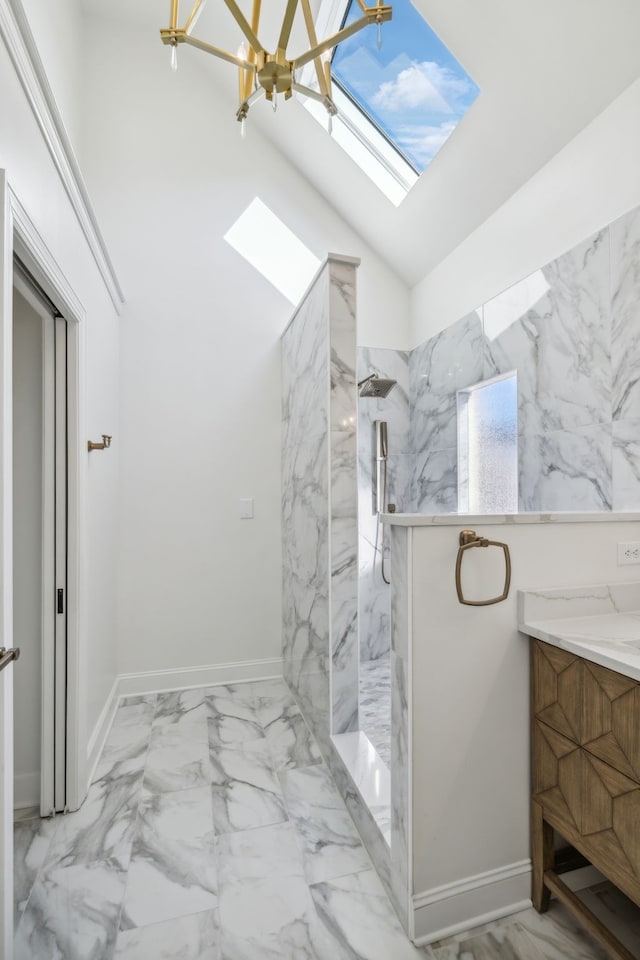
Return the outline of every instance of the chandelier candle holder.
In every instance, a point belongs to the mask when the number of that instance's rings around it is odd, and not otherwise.
[[[183,28],[178,26],[179,0],[171,0],[171,26],[160,31],[162,42],[171,48],[171,66],[175,70],[177,66],[177,49],[180,44],[187,44],[237,66],[239,79],[239,104],[236,115],[243,132],[250,107],[263,96],[276,108],[279,93],[288,101],[295,91],[322,103],[330,119],[338,112],[332,96],[330,52],[341,42],[371,24],[377,24],[379,45],[381,24],[392,19],[392,7],[379,2],[374,6],[368,7],[363,0],[357,0],[363,15],[322,41],[318,41],[309,0],[287,0],[276,52],[269,53],[258,38],[262,0],[253,0],[251,20],[247,19],[235,0],[223,0],[248,44],[248,53],[244,43],[235,55],[193,36],[194,28],[207,0],[196,0]],[[293,61],[287,57],[287,49],[295,17],[299,6],[301,7],[310,47]],[[313,62],[315,68],[317,89],[304,85],[297,80],[303,67]]]

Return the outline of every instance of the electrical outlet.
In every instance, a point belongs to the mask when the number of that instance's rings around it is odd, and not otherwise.
[[[631,564],[640,564],[640,541],[633,541],[629,542],[617,543],[618,559],[618,565]]]

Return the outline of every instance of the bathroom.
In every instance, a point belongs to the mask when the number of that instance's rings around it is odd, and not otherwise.
[[[459,510],[457,393],[517,370],[519,512],[634,512],[639,509],[634,382],[636,314],[616,313],[625,245],[632,249],[639,200],[637,13],[621,0],[590,16],[588,32],[574,29],[584,10],[578,0],[559,11],[460,10],[442,1],[414,3],[459,53],[483,93],[432,165],[397,207],[366,179],[323,128],[294,101],[250,118],[246,138],[240,138],[225,68],[182,48],[175,75],[157,33],[168,13],[156,4],[68,0],[53,9],[41,0],[0,0],[0,168],[2,172],[2,318],[5,325],[11,285],[8,236],[24,264],[54,280],[78,332],[77,501],[79,505],[77,655],[70,676],[78,680],[67,744],[79,786],[69,817],[95,771],[121,697],[140,697],[144,727],[163,726],[160,715],[147,723],[146,696],[286,676],[283,638],[291,611],[283,601],[283,500],[293,487],[282,483],[282,338],[311,281],[326,259],[355,274],[345,430],[332,437],[350,465],[352,486],[335,492],[330,562],[335,574],[348,569],[345,645],[332,651],[340,669],[333,691],[297,699],[310,726],[314,709],[337,720],[345,737],[368,731],[377,756],[371,805],[363,810],[340,755],[332,772],[367,845],[386,886],[400,927],[421,939],[527,900],[526,756],[515,751],[525,735],[525,652],[514,633],[517,589],[633,579],[634,568],[607,564],[606,529],[614,542],[640,539],[629,521],[591,524],[600,539],[592,567],[585,554],[570,575],[565,553],[588,534],[538,524],[556,551],[557,567],[527,568],[524,522],[507,531],[474,521],[475,532],[509,543],[514,567],[509,601],[483,610],[438,605],[451,594],[462,516],[451,526],[408,521]],[[289,297],[266,279],[225,239],[257,198],[302,241],[315,262]],[[499,833],[470,814],[460,797],[475,792],[501,816],[490,786],[502,776],[497,763],[482,772],[477,746],[461,725],[475,724],[480,742],[503,730],[515,814]],[[112,923],[122,864],[86,835],[85,856],[59,869],[79,879],[106,866],[115,899],[102,910]],[[387,500],[396,510],[379,523],[373,507],[375,420],[387,423]],[[495,645],[486,663],[452,636],[482,636],[477,624],[508,615],[510,646]],[[161,923],[195,927],[194,910],[162,918],[148,904],[122,933],[122,943]],[[3,399],[2,533],[11,526],[9,397]],[[316,904],[349,899],[335,875],[313,882]],[[457,656],[486,683],[474,696],[451,680]],[[586,276],[580,314],[588,325],[577,330],[561,298]],[[356,385],[374,374],[397,382],[384,398],[356,396]],[[12,647],[6,577],[13,560],[2,557],[3,645]],[[430,771],[465,787],[460,793],[428,792]],[[440,631],[441,660],[415,639],[418,629]],[[448,749],[437,751],[426,733],[446,729]],[[350,546],[347,569],[338,554],[343,532]],[[480,876],[487,902],[464,884]],[[446,859],[454,823],[459,859]],[[269,726],[269,704],[250,707]],[[106,449],[86,449],[105,435],[113,438]],[[26,645],[13,675],[30,664]],[[299,378],[298,396],[319,384]],[[394,641],[411,602],[412,621]],[[495,711],[482,714],[483,699],[495,698]],[[388,683],[392,703],[382,706],[381,689]],[[311,430],[296,439],[311,452]],[[7,853],[7,810],[0,854]],[[439,850],[431,823],[441,822]],[[210,889],[202,913],[212,916]],[[539,334],[546,322],[559,336]],[[549,68],[540,76],[540,49]]]

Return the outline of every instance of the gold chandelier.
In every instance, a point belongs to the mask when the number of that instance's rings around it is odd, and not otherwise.
[[[258,37],[261,6],[261,0],[253,0],[251,23],[247,20],[235,0],[224,0],[249,46],[248,55],[243,45],[235,55],[195,37],[192,32],[207,0],[196,0],[183,27],[178,27],[179,0],[171,0],[171,26],[160,31],[162,42],[171,47],[171,66],[176,70],[178,45],[186,43],[237,66],[239,75],[239,105],[236,115],[243,133],[249,109],[263,94],[276,110],[278,94],[284,94],[285,100],[289,100],[295,91],[322,103],[331,119],[338,112],[332,96],[331,66],[327,56],[338,44],[370,24],[377,24],[379,45],[381,24],[392,18],[392,7],[378,0],[375,6],[368,8],[363,0],[357,0],[362,12],[362,16],[326,39],[318,42],[309,0],[287,0],[276,52],[271,54],[263,46]],[[310,48],[293,60],[288,59],[286,50],[299,4],[301,6]],[[299,82],[299,71],[312,61],[314,65],[318,88],[314,89]]]

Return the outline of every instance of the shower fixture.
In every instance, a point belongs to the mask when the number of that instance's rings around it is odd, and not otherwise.
[[[387,476],[388,436],[387,427],[387,422],[383,421],[374,421],[375,437],[375,457],[376,469],[375,492],[375,511],[378,515],[386,511],[386,507],[385,502],[386,498]]]
[[[367,397],[386,398],[389,393],[398,382],[393,379],[380,378],[376,372],[358,382],[357,386],[361,397]]]
[[[374,424],[375,446],[375,496],[374,505],[376,517],[376,536],[375,551],[378,552],[378,542],[381,538],[380,555],[380,568],[383,581],[389,585],[390,581],[385,574],[385,529],[381,521],[381,516],[388,508],[387,502],[388,484],[387,472],[388,454],[388,438],[387,421],[375,420]],[[396,381],[384,381],[393,385]],[[392,388],[388,387],[387,392]]]

